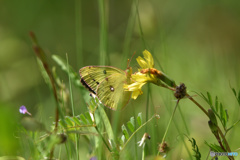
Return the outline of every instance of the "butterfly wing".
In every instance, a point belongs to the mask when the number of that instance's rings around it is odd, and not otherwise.
[[[121,73],[116,73],[109,76],[104,79],[99,85],[97,89],[97,96],[105,106],[109,107],[109,108],[114,110],[125,107],[126,106],[130,98],[131,94],[131,92],[126,91],[125,92],[123,87],[124,83],[127,83],[127,77],[124,71]]]
[[[117,73],[120,74],[124,74],[126,73],[122,70],[109,66],[88,66],[81,68],[79,71],[81,78],[81,83],[92,92],[96,94],[96,91],[98,86],[105,78],[109,76]]]

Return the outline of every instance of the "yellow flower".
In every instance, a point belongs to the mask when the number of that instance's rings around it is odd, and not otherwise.
[[[150,52],[146,50],[143,51],[144,59],[141,57],[140,56],[136,59],[138,63],[141,67],[142,69],[153,68],[154,66],[154,61],[152,56]]]
[[[134,82],[128,85],[125,84],[124,87],[125,91],[132,91],[132,98],[135,99],[140,95],[143,94],[142,89],[141,91],[142,86],[149,82],[153,83],[157,85],[162,85],[162,84],[156,73],[154,72],[156,74],[151,73],[151,68],[153,71],[157,70],[153,68],[154,66],[154,61],[152,56],[151,53],[146,50],[144,51],[143,52],[144,58],[140,57],[140,56],[136,59],[138,63],[141,67],[138,72],[132,75],[132,81]]]
[[[136,99],[138,96],[143,94],[142,89],[141,91],[142,86],[146,84],[148,82],[149,82],[153,83],[157,85],[161,85],[162,84],[160,80],[154,75],[150,74],[145,74],[138,72],[137,73],[132,75],[132,79],[134,83],[133,83],[129,85],[126,85],[125,83],[124,87],[126,90],[124,91],[130,91],[134,92],[132,94],[132,99]]]

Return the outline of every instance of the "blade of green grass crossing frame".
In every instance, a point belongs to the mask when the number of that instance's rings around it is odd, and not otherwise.
[[[67,68],[68,73],[69,83],[70,96],[72,111],[74,117],[75,115],[75,111],[73,101],[73,96],[72,91],[71,80],[70,73],[69,69],[70,71],[69,67],[70,69],[68,62],[68,56],[66,53]],[[79,159],[79,151],[78,153],[79,149],[79,135],[77,134],[75,134],[76,144],[75,148],[76,152],[76,156],[77,160]],[[76,126],[76,123],[73,125]]]
[[[75,0],[75,24],[76,40],[76,58],[77,66],[83,66],[83,56],[84,58],[82,50],[83,46],[82,27],[82,13],[81,15],[82,7],[82,1],[80,0]]]
[[[126,68],[126,67],[128,56],[130,52],[130,45],[129,45],[131,41],[132,35],[134,29],[136,18],[136,13],[137,15],[136,8],[136,1],[134,0],[131,5],[131,9],[129,17],[126,31],[125,36],[123,47],[123,51],[122,62],[121,68]],[[115,135],[117,134],[117,130],[119,125],[119,120],[121,112],[119,111],[115,111],[113,114],[113,131]]]
[[[131,40],[135,24],[136,18],[136,12],[135,1],[133,1],[131,7],[131,9],[129,17],[126,31],[124,41],[123,48],[122,63],[121,68],[126,68],[127,64],[127,62],[128,56],[130,52],[130,48]]]
[[[107,40],[108,42],[107,36],[108,26],[107,22],[108,16],[106,10],[106,6],[108,6],[105,2],[104,0],[98,0],[99,13],[100,25],[100,65],[106,65],[107,63],[106,64],[107,50],[107,43],[108,45]]]

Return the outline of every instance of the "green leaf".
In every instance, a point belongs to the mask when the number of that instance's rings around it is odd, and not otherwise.
[[[128,138],[129,140],[129,135],[127,130],[124,124],[122,126],[122,130],[123,134],[127,140]]]
[[[224,128],[226,128],[226,125],[228,120],[228,116],[226,112],[227,111],[223,109],[222,103],[220,103],[220,119],[222,122]]]
[[[226,128],[226,125],[228,121],[228,114],[226,109],[223,113],[223,118],[222,116],[223,120],[224,128]]]
[[[101,103],[97,97],[94,98],[94,99],[97,104],[101,104]]]
[[[133,125],[135,131],[135,119],[136,118],[132,117],[130,119],[131,124]]]
[[[74,118],[73,116],[73,120],[77,125],[81,125],[81,123],[79,119],[75,116]]]
[[[97,105],[94,98],[91,98],[90,105],[95,106]]]
[[[64,128],[65,126],[63,121],[61,120],[59,120],[59,124]]]
[[[212,98],[209,92],[207,92],[208,100],[210,105],[212,106],[213,105],[212,102]]]
[[[217,152],[224,152],[224,150],[219,146],[215,144],[208,144],[205,140],[205,144],[210,147],[212,151]]]
[[[40,69],[40,71],[44,80],[47,85],[51,88],[51,84],[50,79],[47,73],[47,72],[43,66],[43,64],[40,59],[37,59],[37,62]]]
[[[93,122],[89,112],[85,112],[85,116],[90,123],[91,125]]]
[[[223,111],[224,113],[223,107],[221,102],[220,104],[220,115],[221,119],[223,116]]]
[[[202,93],[200,93],[203,99],[208,103],[209,103],[207,97]]]
[[[83,122],[84,124],[88,124],[87,123],[86,117],[82,114],[81,113],[80,118]]]
[[[91,104],[88,105],[88,109],[89,109],[91,113],[94,113],[98,104],[96,102],[94,98],[93,97],[91,98],[89,103]]]
[[[124,135],[121,136],[121,142],[123,143],[119,143],[123,145],[124,144],[126,139]]]
[[[53,55],[52,57],[53,59],[62,69],[64,71],[67,73],[68,73],[68,69],[66,61],[64,60],[60,57],[56,55]],[[78,74],[75,72],[71,66],[69,66],[69,75],[70,77],[73,81],[76,86],[80,86],[82,87],[80,82]]]
[[[131,117],[129,122],[127,122],[128,129],[132,132],[136,131],[135,130],[135,121],[134,117]]]
[[[233,87],[232,90],[235,96],[237,96],[237,95],[236,91]]]
[[[72,126],[73,126],[73,121],[71,117],[67,116],[66,115],[65,120],[67,124],[67,125]]]
[[[103,106],[99,103],[98,102],[100,101],[96,101],[99,105],[98,106],[97,110],[99,111],[99,116],[101,116],[102,123],[104,124],[106,130],[107,136],[108,134],[108,139],[113,140],[114,140],[114,136],[111,124],[105,111]],[[97,99],[96,97],[95,101],[96,99]]]
[[[195,147],[196,143],[195,139],[193,137],[192,139],[192,146]]]
[[[191,142],[192,146],[192,150],[195,152],[194,157],[197,159],[195,160],[200,160],[201,158],[201,154],[198,147],[195,139],[194,138],[190,139],[187,137],[190,142]]]
[[[240,89],[238,93],[238,95],[235,89],[233,88],[231,88],[238,102],[238,103],[240,107]]]
[[[134,127],[130,121],[127,122],[128,129],[132,132],[134,132]]]
[[[142,113],[139,113],[137,119],[138,125],[141,126],[142,124]]]
[[[215,107],[217,113],[218,111],[218,97],[216,95],[215,102]]]
[[[240,106],[240,90],[239,90],[237,99]]]

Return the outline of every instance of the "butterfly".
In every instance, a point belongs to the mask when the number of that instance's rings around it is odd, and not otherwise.
[[[131,96],[131,92],[127,91],[124,91],[124,87],[123,89],[124,84],[130,84],[131,82],[132,67],[129,67],[124,71],[120,69],[110,66],[87,66],[82,68],[79,71],[81,78],[81,83],[91,92],[96,95],[101,102],[107,107],[113,110],[120,109],[121,109],[126,106]]]

